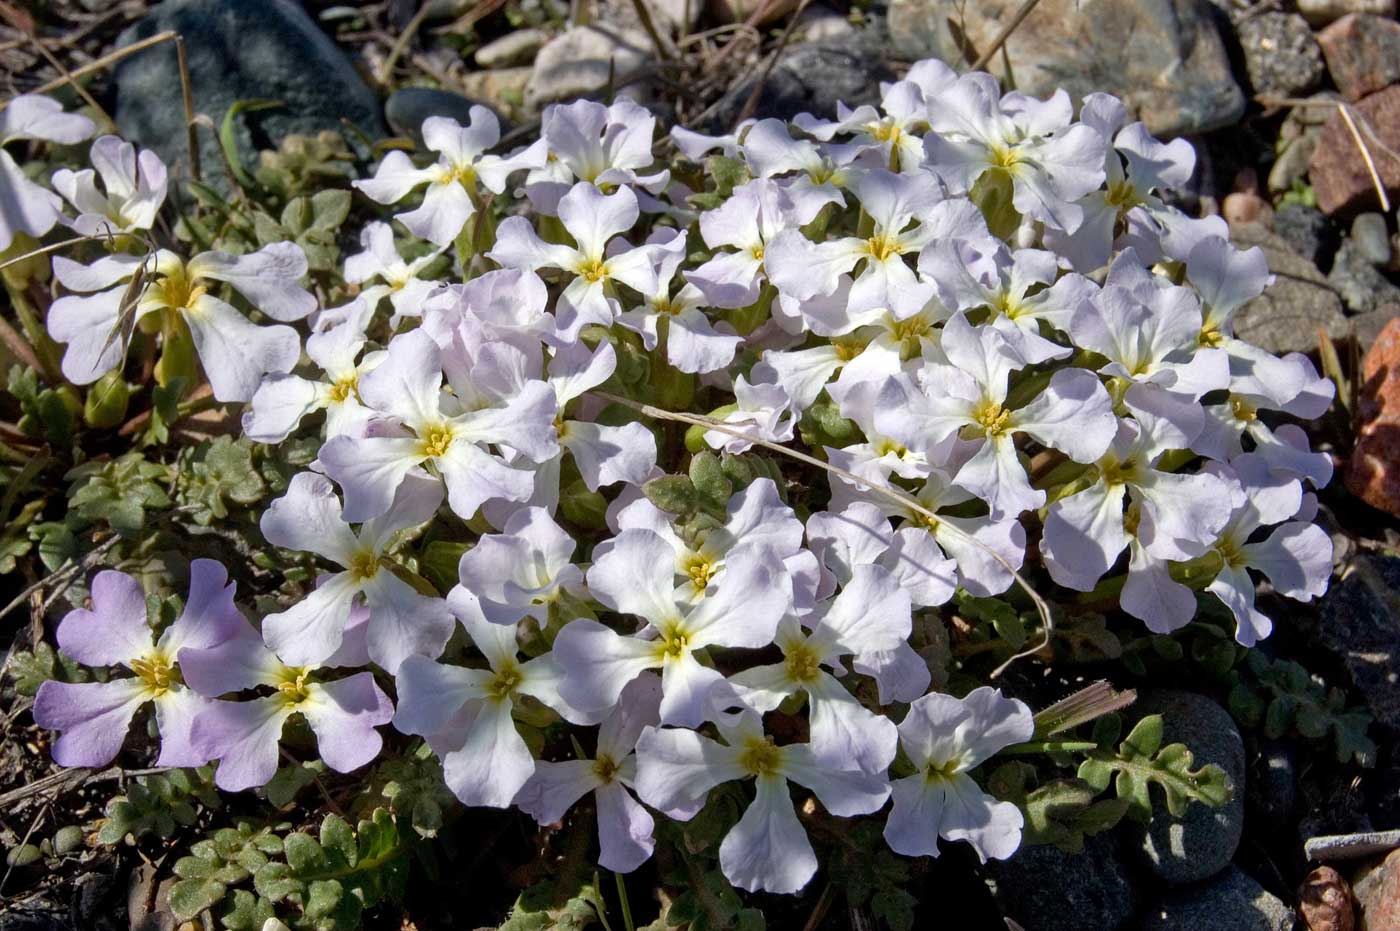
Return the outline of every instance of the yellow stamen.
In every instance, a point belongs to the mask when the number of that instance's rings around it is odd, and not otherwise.
[[[351,556],[349,570],[353,580],[361,583],[373,578],[378,574],[381,564],[380,556],[372,550],[365,549],[357,552]]]
[[[132,660],[130,667],[142,681],[148,690],[156,696],[163,695],[174,685],[181,684],[182,680],[178,671],[163,653],[153,652],[139,659]]]
[[[454,432],[452,426],[444,423],[427,428],[420,433],[420,455],[429,458],[437,458],[445,455],[454,439]]]
[[[307,687],[310,671],[307,667],[287,667],[282,674],[282,681],[275,684],[280,698],[287,704],[296,705],[306,701],[311,696]]]
[[[820,673],[820,659],[814,650],[804,643],[795,645],[785,656],[785,670],[790,681],[797,683],[808,683],[816,680]]]
[[[738,761],[740,766],[746,773],[757,776],[777,775],[782,766],[782,753],[769,736],[761,740],[754,738],[747,741]]]

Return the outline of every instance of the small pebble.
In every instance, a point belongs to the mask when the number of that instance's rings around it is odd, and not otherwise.
[[[1351,225],[1351,237],[1361,255],[1368,261],[1374,265],[1382,266],[1389,262],[1391,255],[1391,244],[1385,218],[1381,213],[1365,212],[1356,216]]]
[[[1334,868],[1323,866],[1312,871],[1298,888],[1299,909],[1304,919],[1308,931],[1355,931],[1355,916],[1350,886]]]
[[[534,28],[515,30],[480,47],[476,52],[474,58],[477,65],[485,70],[510,66],[529,62],[551,37],[545,30]]]
[[[1273,221],[1273,211],[1269,203],[1255,193],[1237,191],[1226,196],[1222,203],[1221,211],[1228,224],[1234,225],[1248,223],[1257,223],[1266,228],[1271,228]]]

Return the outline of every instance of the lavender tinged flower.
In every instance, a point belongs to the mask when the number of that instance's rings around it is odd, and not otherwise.
[[[97,683],[43,682],[35,699],[33,715],[38,726],[63,732],[52,748],[55,761],[64,766],[102,767],[115,758],[125,740],[130,722],[138,708],[153,702],[162,745],[156,766],[199,766],[210,758],[191,740],[191,722],[208,701],[186,687],[181,668],[181,651],[218,646],[248,626],[233,602],[234,589],[223,567],[213,560],[193,560],[189,596],[181,616],[156,639],[148,625],[145,595],[136,579],[112,569],[98,574],[92,582],[92,610],[74,610],[63,619],[56,634],[61,651],[88,666],[124,666],[135,675]]]

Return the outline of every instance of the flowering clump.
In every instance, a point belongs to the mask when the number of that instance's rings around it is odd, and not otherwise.
[[[1254,596],[1257,579],[1300,601],[1322,594],[1331,568],[1331,539],[1311,521],[1331,465],[1283,415],[1319,417],[1334,391],[1301,354],[1278,359],[1234,337],[1230,315],[1269,281],[1259,250],[1235,250],[1221,222],[1188,218],[1161,197],[1192,174],[1191,146],[1156,142],[1112,98],[1034,100],[927,61],[884,89],[880,106],[745,124],[734,137],[654,136],[654,119],[633,102],[549,107],[537,143],[501,154],[495,116],[476,107],[466,128],[439,116],[423,124],[427,160],[394,150],[362,181],[363,247],[337,276],[309,283],[302,248],[284,241],[241,250],[146,246],[167,185],[159,159],[108,136],[93,144],[93,171],[56,172],[50,193],[26,178],[15,190],[34,209],[2,217],[0,236],[43,234],[46,217],[95,237],[94,259],[53,258],[60,296],[47,319],[75,384],[144,369],[169,392],[208,379],[214,402],[238,402],[248,455],[264,457],[251,496],[253,566],[229,569],[266,598],[249,627],[218,564],[195,559],[185,612],[164,630],[152,629],[136,579],[109,569],[92,579],[92,608],[73,611],[58,629],[58,647],[82,665],[120,668],[100,683],[44,683],[33,708],[62,765],[101,766],[116,756],[135,710],[153,701],[162,765],[217,764],[216,783],[230,792],[268,784],[282,754],[313,755],[339,773],[385,758],[439,760],[442,783],[463,805],[519,809],[547,827],[586,803],[597,818],[597,862],[620,873],[637,869],[702,813],[722,820],[717,865],[735,887],[789,894],[806,888],[847,818],[872,823],[895,854],[917,858],[965,842],[984,860],[1016,853],[1032,802],[988,778],[988,762],[1011,746],[1022,757],[1046,750],[1034,687],[989,684],[1034,632],[1052,657],[1051,613],[1107,612],[1119,626],[1170,635],[1206,612],[1233,620],[1237,643],[1251,647],[1273,626]],[[4,137],[78,141],[89,128],[41,99],[19,98],[0,117]],[[0,181],[18,169],[0,154]]]

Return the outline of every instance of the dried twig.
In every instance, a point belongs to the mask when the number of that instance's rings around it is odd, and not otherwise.
[[[990,677],[997,678],[1015,661],[1038,653],[1050,644],[1054,628],[1053,615],[1047,602],[1006,558],[981,542],[946,523],[917,499],[902,490],[872,481],[809,455],[743,431],[726,422],[704,415],[669,411],[604,391],[592,391],[598,397],[628,407],[646,416],[683,423],[734,437],[775,452],[838,476],[853,484],[863,487],[932,523],[937,523],[947,531],[962,536],[968,544],[982,550],[1011,574],[1016,583],[1033,602],[1043,623],[1044,633],[1042,641],[1031,648],[1015,654],[991,672]]]
[[[756,108],[762,91],[768,79],[782,55],[795,29],[799,18],[811,0],[800,0],[765,67],[756,82],[743,107],[738,114],[733,129],[737,131],[739,124],[750,117]]]
[[[64,79],[88,105],[92,107],[107,123],[111,128],[116,126],[114,120],[84,86],[80,84],[58,58],[44,46],[37,36],[31,34],[29,38],[31,43],[34,47]]]
[[[971,71],[977,71],[982,70],[1027,16],[1032,12],[1039,0],[1024,0],[1010,21],[999,31],[990,44],[971,65]]]
[[[632,5],[643,27],[650,37],[659,57],[664,60],[671,60],[675,58],[677,53],[670,40],[661,33],[656,25],[646,0],[631,0]]]
[[[432,8],[432,4],[424,1],[394,43],[388,55],[382,64],[378,76],[378,83],[383,86],[387,86],[392,77],[393,69],[409,43],[416,34]]]
[[[25,602],[31,595],[51,584],[58,586],[50,594],[50,601],[69,587],[74,579],[93,565],[122,538],[117,535],[113,535],[90,552],[80,561],[70,560],[50,575],[26,588],[0,611],[0,618],[3,618]]]
[[[181,79],[183,104],[184,110],[191,177],[196,181],[201,181],[200,159],[192,86],[187,60],[185,46],[181,36],[176,35],[173,40],[176,48],[177,64]]]

